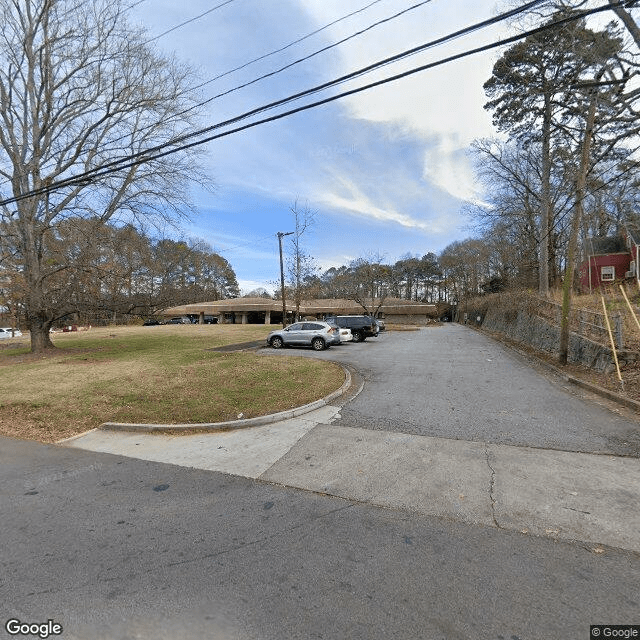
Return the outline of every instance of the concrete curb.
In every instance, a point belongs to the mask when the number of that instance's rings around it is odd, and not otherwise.
[[[567,382],[615,402],[627,408],[634,410],[640,414],[640,402],[568,374],[564,371],[544,360],[535,356],[535,355],[520,349],[515,345],[508,341],[501,339],[499,335],[480,329],[482,328],[467,325],[463,325],[496,340],[525,358],[531,358],[548,370],[557,375]]]
[[[353,378],[349,369],[341,363],[335,363],[341,366],[345,374],[345,380],[341,387],[324,398],[296,408],[268,415],[245,419],[241,419],[216,423],[207,423],[197,424],[193,423],[179,424],[169,424],[117,423],[109,422],[101,424],[97,429],[105,431],[121,431],[147,433],[162,433],[179,431],[184,433],[208,431],[219,431],[245,428],[270,424],[282,421],[300,416],[325,406],[348,392],[353,384]]]

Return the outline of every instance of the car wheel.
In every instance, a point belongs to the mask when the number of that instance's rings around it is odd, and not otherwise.
[[[282,338],[278,336],[276,336],[272,338],[270,343],[271,347],[275,349],[279,349],[283,347],[284,343]]]
[[[364,336],[363,335],[360,331],[356,330],[352,332],[353,338],[353,342],[360,342],[364,340]]]
[[[314,350],[319,351],[324,350],[326,347],[324,340],[321,338],[314,338],[311,343],[311,345]]]

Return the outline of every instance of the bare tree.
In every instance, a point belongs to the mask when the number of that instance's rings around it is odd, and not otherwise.
[[[633,17],[625,8],[618,3],[618,0],[609,0],[609,4],[612,4],[612,9],[623,23],[633,38],[638,48],[640,48],[640,28]],[[627,6],[632,7],[635,3],[629,2]]]
[[[73,300],[60,295],[63,289],[50,284],[73,280],[77,266],[73,259],[59,263],[46,254],[63,220],[82,218],[102,222],[119,220],[131,224],[142,217],[171,218],[188,212],[185,186],[194,180],[206,181],[194,162],[193,153],[180,152],[147,163],[142,156],[139,163],[95,178],[58,185],[64,181],[161,144],[169,148],[171,139],[193,125],[194,105],[185,89],[191,78],[190,71],[173,60],[163,58],[145,43],[144,33],[127,25],[123,0],[0,0],[0,176],[2,241],[11,244],[24,285],[23,297],[27,322],[31,332],[31,349],[36,352],[53,347],[48,334],[53,322],[74,311]]]
[[[294,230],[290,240],[290,250],[288,254],[287,266],[289,283],[293,292],[293,298],[295,306],[295,319],[299,320],[299,311],[304,291],[304,283],[318,273],[313,257],[305,251],[303,244],[303,237],[310,232],[315,223],[316,213],[310,209],[308,203],[301,207],[296,199],[290,210],[293,216]]]
[[[346,280],[347,288],[347,296],[361,306],[366,314],[375,318],[388,295],[389,285],[392,279],[392,267],[383,263],[383,258],[378,254],[373,254],[369,256],[358,258],[350,263]]]

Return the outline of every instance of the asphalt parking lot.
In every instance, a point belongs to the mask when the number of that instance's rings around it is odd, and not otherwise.
[[[428,436],[578,452],[603,453],[640,457],[640,434],[637,421],[625,417],[625,411],[615,412],[597,398],[566,383],[558,376],[543,374],[513,350],[484,335],[457,324],[444,324],[418,331],[384,332],[359,344],[347,343],[320,353],[311,353],[302,349],[291,349],[282,353],[324,358],[352,365],[364,376],[366,384],[362,392],[342,409],[341,416],[334,424]]]

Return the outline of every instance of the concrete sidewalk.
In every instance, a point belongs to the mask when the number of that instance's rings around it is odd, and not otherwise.
[[[637,497],[640,493],[640,459],[522,447],[385,432],[329,424],[339,415],[340,407],[328,405],[305,415],[273,424],[235,431],[177,436],[114,432],[96,430],[64,442],[67,446],[239,475],[389,508],[405,509],[424,514],[553,538],[583,541],[593,547],[604,545],[640,552],[640,514],[637,509]]]

